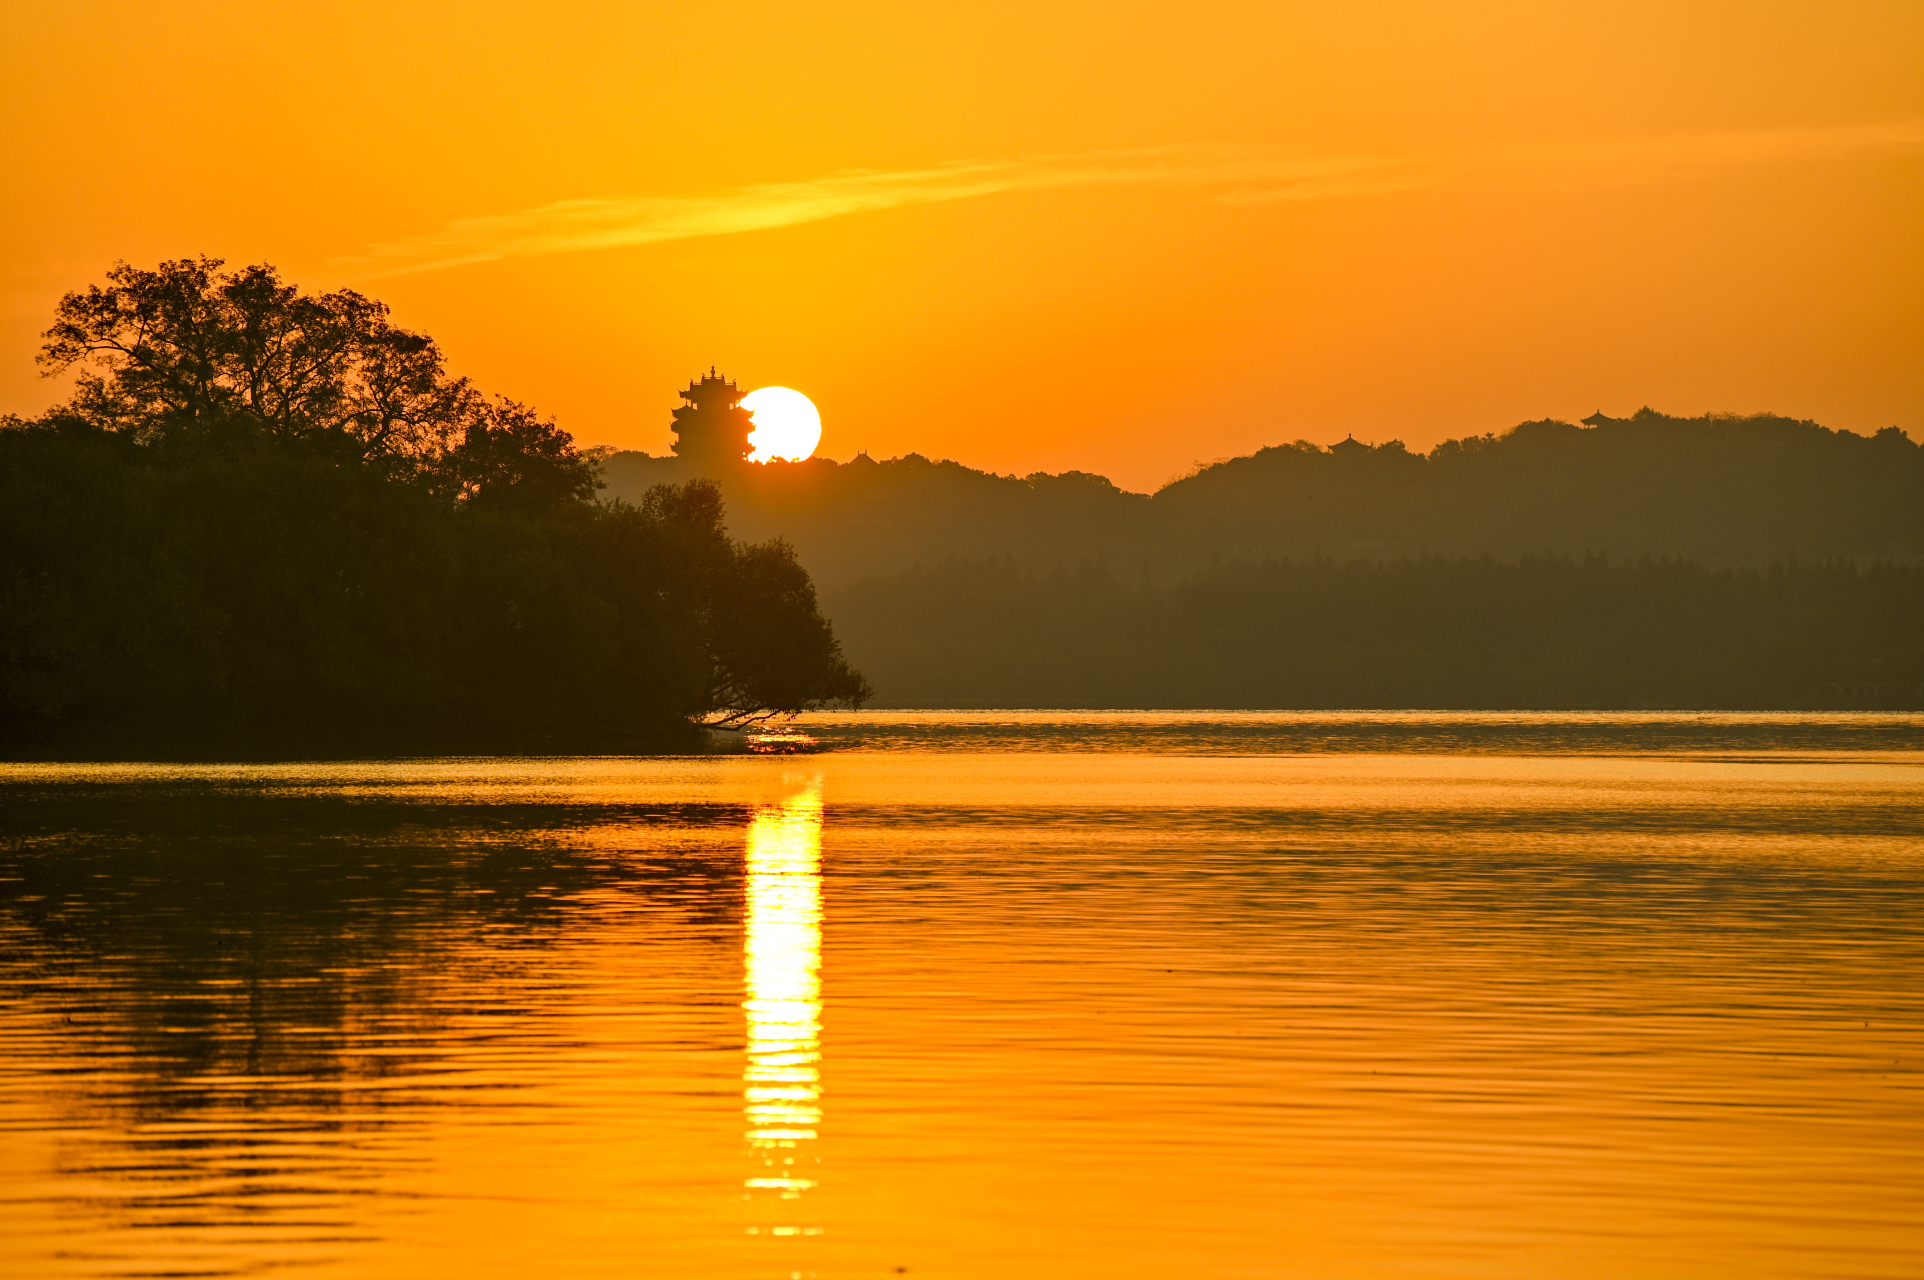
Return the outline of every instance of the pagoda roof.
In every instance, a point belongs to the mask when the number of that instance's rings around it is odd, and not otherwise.
[[[707,401],[726,398],[731,404],[740,399],[744,393],[738,385],[724,376],[719,375],[712,366],[708,374],[692,381],[686,390],[680,393],[683,398],[697,404]]]

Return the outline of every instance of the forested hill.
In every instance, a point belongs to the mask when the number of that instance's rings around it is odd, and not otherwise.
[[[1528,422],[1503,433],[1448,441],[1424,455],[1391,443],[1283,444],[1205,467],[1150,496],[1128,493],[1090,474],[999,476],[921,457],[740,467],[716,477],[729,497],[732,524],[743,536],[785,536],[819,581],[842,582],[955,559],[1007,561],[1037,571],[1099,561],[1120,577],[1173,581],[1221,559],[1330,557],[1339,560],[1490,554],[1504,560],[1541,554],[1677,557],[1712,566],[1767,566],[1775,561],[1843,557],[1911,562],[1924,553],[1924,450],[1894,426],[1868,437],[1774,415],[1673,417],[1645,408],[1630,418]],[[603,464],[609,495],[633,497],[660,480],[680,478],[687,463],[621,452]]]
[[[1626,420],[1596,415],[1582,425],[1547,420],[1524,423],[1505,433],[1444,442],[1427,455],[1410,454],[1398,443],[1326,450],[1301,442],[1216,464],[1161,491],[1155,503],[1170,529],[1196,530],[1222,550],[1303,554],[1308,549],[1340,556],[1584,554],[1673,556],[1713,565],[1765,565],[1782,559],[1914,555],[1924,551],[1924,451],[1894,426],[1867,437],[1776,416],[1674,418],[1646,408]]]

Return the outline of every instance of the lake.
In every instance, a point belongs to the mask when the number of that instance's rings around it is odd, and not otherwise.
[[[0,764],[0,1271],[19,1276],[598,1276],[725,1277],[1891,1277],[1924,1275],[1924,716],[868,712],[807,718],[819,753],[228,764]]]

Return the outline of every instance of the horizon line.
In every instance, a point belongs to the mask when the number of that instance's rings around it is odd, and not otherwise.
[[[818,460],[837,466],[852,465],[856,457],[868,456],[875,465],[918,458],[933,466],[952,465],[1002,480],[1033,481],[1037,476],[1053,479],[1068,475],[1092,475],[1127,495],[1150,497],[1174,484],[1222,464],[1250,458],[1268,450],[1311,445],[1321,454],[1331,454],[1343,443],[1351,441],[1373,452],[1389,445],[1403,445],[1400,436],[1374,442],[1357,440],[1350,430],[1343,440],[1324,445],[1300,436],[1293,440],[1257,447],[1253,452],[1197,460],[1150,491],[1126,489],[1108,476],[1076,467],[1053,473],[1038,469],[1025,474],[997,471],[974,466],[956,457],[933,457],[914,450],[888,458],[877,458],[861,447],[845,463],[818,451],[802,459],[773,458],[756,462],[744,456],[740,465],[766,466],[776,461],[799,465]],[[1815,426],[1822,430],[1867,440],[1885,430],[1896,429],[1913,447],[1921,443],[1896,424],[1865,436],[1847,428],[1827,428],[1813,419],[1794,418],[1768,410],[1746,413],[1719,410],[1686,417],[1659,412],[1647,404],[1620,419],[1597,410],[1594,415],[1610,422],[1628,422],[1645,413],[1682,422],[1709,420],[1730,421],[1777,419]],[[1426,459],[1445,445],[1467,440],[1502,439],[1523,426],[1544,423],[1573,427],[1582,432],[1600,429],[1588,425],[1588,418],[1570,423],[1558,418],[1529,419],[1504,430],[1442,439],[1425,451],[1403,448],[1408,455]],[[653,462],[689,462],[675,454],[650,454],[644,449],[597,445],[588,448],[603,451],[600,463],[617,454],[633,453]]]

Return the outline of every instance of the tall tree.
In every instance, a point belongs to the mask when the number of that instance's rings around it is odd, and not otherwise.
[[[69,411],[93,424],[133,430],[150,439],[250,430],[281,437],[335,434],[350,440],[362,458],[423,462],[443,455],[487,406],[469,380],[448,378],[442,353],[430,337],[394,326],[385,305],[351,290],[304,296],[266,263],[223,273],[221,260],[203,257],[165,262],[151,271],[117,263],[106,283],[63,297],[38,361],[51,375],[85,364]]]

